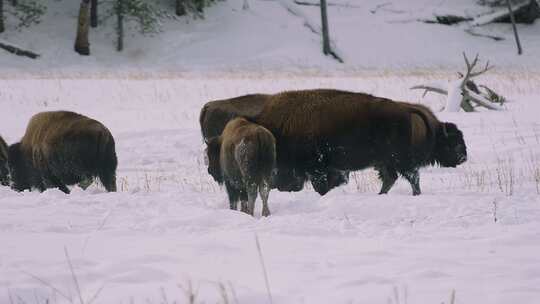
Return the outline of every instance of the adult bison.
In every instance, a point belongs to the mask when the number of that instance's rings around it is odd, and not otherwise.
[[[454,167],[464,162],[467,157],[466,148],[461,131],[452,123],[440,122],[428,108],[403,102],[398,102],[366,94],[335,90],[307,90],[280,93],[270,97],[255,121],[270,130],[276,138],[278,167],[290,167],[308,174],[311,179],[324,185],[328,179],[326,172],[334,170],[353,171],[373,166],[378,172],[383,184],[380,193],[386,193],[391,189],[399,174],[407,179],[412,187],[413,195],[420,194],[418,169],[423,166],[438,164],[445,167]]]
[[[69,193],[68,185],[80,184],[85,189],[97,176],[107,191],[116,191],[116,177],[117,159],[115,151],[115,142],[109,130],[101,123],[85,116],[73,112],[63,111],[37,113],[31,118],[24,135],[20,142],[10,146],[8,150],[8,160],[13,188],[19,191],[36,188],[42,191],[48,188],[58,187],[62,192]]]
[[[221,135],[226,124],[231,120],[237,117],[244,117],[250,120],[255,121],[267,102],[272,98],[272,95],[262,94],[251,94],[228,99],[211,101],[205,104],[201,110],[199,119],[203,140],[208,141],[214,137]],[[279,164],[271,186],[281,191],[298,191],[302,190],[305,182],[308,178],[306,172],[300,171],[295,167],[281,166]],[[329,168],[329,171],[324,173],[325,181],[320,181],[323,179],[312,180],[312,184],[315,190],[322,195],[326,193],[331,189],[348,181],[348,172],[346,172]]]
[[[6,143],[2,137],[0,135],[0,184],[5,186],[9,185],[9,180],[8,161],[8,147]]]
[[[208,171],[219,184],[225,183],[230,203],[230,208],[236,210],[238,201],[242,202],[242,211],[254,215],[254,205],[258,190],[263,203],[262,216],[269,216],[268,199],[273,171],[275,167],[276,158],[275,147],[275,138],[268,130],[261,126],[250,122],[243,118],[235,118],[227,123],[221,135],[213,138],[207,142]]]

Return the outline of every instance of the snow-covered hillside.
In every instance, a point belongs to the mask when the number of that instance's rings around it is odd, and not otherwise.
[[[419,19],[433,19],[433,14],[455,14],[469,16],[490,12],[488,8],[475,5],[471,0],[425,0],[395,1],[369,0],[363,1],[333,0],[329,6],[330,32],[335,47],[345,60],[344,65],[322,55],[320,37],[305,26],[306,22],[318,28],[320,23],[319,7],[313,6],[300,6],[289,0],[248,0],[250,10],[242,10],[243,0],[219,1],[207,10],[205,20],[188,17],[165,23],[164,33],[150,37],[143,37],[131,31],[125,42],[125,50],[122,54],[115,51],[114,20],[90,31],[91,57],[82,57],[73,52],[76,18],[79,1],[49,1],[49,8],[41,24],[21,31],[13,30],[13,24],[8,24],[8,30],[0,35],[0,39],[40,53],[42,57],[35,61],[15,56],[0,50],[0,72],[9,76],[22,72],[54,72],[87,73],[129,71],[157,71],[178,74],[188,71],[221,71],[242,73],[246,71],[295,71],[302,74],[306,70],[344,72],[383,69],[394,71],[399,70],[454,68],[463,64],[461,54],[464,51],[470,54],[479,53],[497,66],[514,69],[537,70],[540,66],[540,23],[518,26],[525,54],[517,57],[510,24],[485,25],[475,30],[481,33],[502,36],[505,40],[497,42],[487,38],[474,37],[464,32],[465,25],[449,26],[420,23]]]
[[[444,101],[435,96],[423,100],[408,87],[441,78],[437,76],[310,77],[215,78],[135,79],[58,79],[4,80],[0,81],[0,132],[10,143],[19,140],[30,116],[38,111],[58,109],[74,110],[98,119],[110,128],[116,139],[119,159],[119,193],[106,193],[97,185],[84,192],[76,187],[70,196],[54,189],[41,193],[16,193],[5,187],[0,190],[0,303],[81,303],[105,303],[190,303],[186,292],[191,284],[197,303],[269,303],[255,238],[259,237],[273,303],[449,303],[454,290],[456,303],[537,303],[540,289],[540,124],[538,119],[540,88],[540,76],[536,74],[493,74],[483,80],[512,99],[505,112],[457,113],[437,113],[440,119],[455,122],[464,131],[470,159],[457,169],[426,168],[421,171],[422,196],[412,197],[407,183],[401,179],[388,196],[375,195],[380,185],[373,170],[360,171],[352,176],[349,184],[320,197],[308,187],[301,193],[270,193],[271,218],[254,218],[229,210],[225,192],[212,181],[203,165],[202,144],[197,119],[199,110],[204,101],[252,92],[275,92],[286,89],[329,87],[363,91],[402,100],[423,102],[437,110]]]

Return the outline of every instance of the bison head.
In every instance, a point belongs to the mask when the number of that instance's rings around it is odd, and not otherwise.
[[[219,137],[213,137],[206,141],[207,147],[205,150],[205,161],[208,167],[208,173],[212,176],[214,180],[220,184],[224,183],[223,182],[223,176],[220,163],[220,159],[221,141]]]
[[[434,158],[442,167],[455,167],[467,160],[467,151],[462,132],[458,129],[456,125],[452,123],[444,123],[437,132],[437,139]]]

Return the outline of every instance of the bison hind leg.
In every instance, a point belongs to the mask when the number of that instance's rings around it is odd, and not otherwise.
[[[108,192],[115,192],[117,191],[116,178],[116,173],[113,171],[108,171],[104,172],[100,172],[99,174],[99,178],[101,182],[105,188]]]
[[[384,166],[377,166],[374,168],[378,171],[379,175],[379,179],[380,178],[382,182],[382,186],[380,191],[379,194],[387,194],[390,189],[391,189],[398,177],[397,172],[392,168],[382,165]]]
[[[270,189],[270,182],[268,181],[263,181],[259,187],[259,193],[261,197],[263,205],[262,214],[262,216],[269,216],[272,214],[271,213],[268,206],[268,200]]]
[[[255,203],[257,196],[258,185],[256,183],[252,182],[248,182],[246,186],[248,201],[248,214],[249,214],[253,216],[254,215],[254,211]]]
[[[399,173],[410,183],[413,193],[413,195],[420,195],[421,193],[419,182],[419,173],[417,168],[414,169],[405,171]]]

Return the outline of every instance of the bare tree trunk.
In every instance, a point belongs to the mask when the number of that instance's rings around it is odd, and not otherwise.
[[[74,48],[76,52],[82,55],[90,55],[90,50],[88,37],[89,27],[89,0],[82,0],[81,2],[78,19],[77,34]]]
[[[511,5],[510,0],[506,0],[506,2],[509,12],[510,17],[512,24],[514,34],[517,46],[518,51],[518,55],[521,55],[522,53],[522,48],[520,43],[519,36],[517,30],[515,18]]]
[[[329,31],[328,27],[327,10],[327,5],[326,0],[321,0],[321,6],[320,4],[321,10],[321,17],[323,45],[323,53],[326,55],[330,54],[331,50],[330,45]]]
[[[4,19],[3,4],[3,0],[0,0],[0,33],[4,32],[5,30]]]
[[[11,0],[12,7],[13,6],[17,6],[18,4],[17,0]]]
[[[117,0],[117,47],[117,51],[122,51],[124,46],[123,45],[124,34],[123,21],[123,16],[124,12],[123,11],[123,0]]]
[[[176,14],[177,16],[181,16],[186,15],[186,11],[184,1],[186,0],[176,0]]]
[[[91,0],[90,17],[90,26],[94,28],[98,26],[98,15],[97,11],[98,5],[98,0]]]

